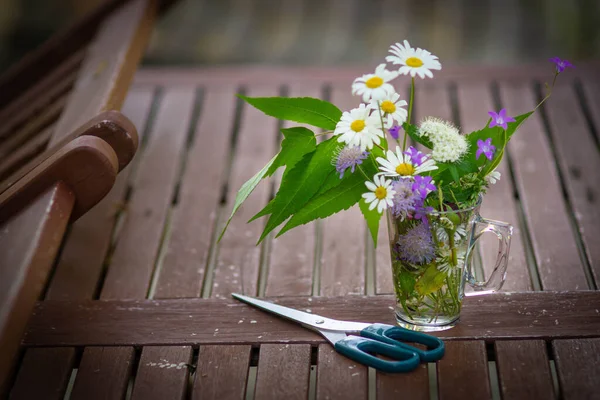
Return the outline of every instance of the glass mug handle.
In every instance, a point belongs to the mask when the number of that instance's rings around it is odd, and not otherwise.
[[[474,291],[465,294],[465,296],[479,295],[491,293],[500,290],[505,280],[511,241],[511,237],[513,232],[513,226],[503,222],[486,219],[477,214],[472,223],[472,238],[469,247],[469,255],[467,259],[469,260],[468,277],[467,275],[468,282]],[[489,232],[494,233],[497,237],[499,241],[498,253],[493,272],[487,281],[477,281],[471,271],[471,264],[472,257],[477,241],[483,234]]]

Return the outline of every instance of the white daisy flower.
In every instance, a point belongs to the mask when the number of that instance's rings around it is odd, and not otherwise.
[[[395,92],[386,94],[386,96],[380,100],[371,100],[368,106],[378,114],[380,106],[384,122],[384,127],[389,130],[394,124],[394,120],[400,127],[407,119],[407,111],[404,107],[408,104],[405,100],[400,100],[400,95]]]
[[[439,118],[430,117],[422,121],[419,128],[419,135],[428,137],[433,145],[433,150],[431,154],[434,160],[438,162],[457,162],[468,150],[469,144],[465,137],[461,135],[459,129],[452,124]]]
[[[344,112],[334,131],[334,135],[339,135],[338,142],[343,142],[350,146],[359,146],[362,151],[369,150],[373,148],[374,143],[379,144],[384,135],[380,125],[380,117],[374,114],[369,116],[371,109],[366,107],[364,103],[358,107],[348,112]]]
[[[464,227],[460,226],[458,226],[454,232],[454,239],[455,243],[458,243],[462,241],[467,235],[467,233]],[[449,238],[447,231],[443,227],[439,227],[436,231],[437,237],[440,242],[448,242]]]
[[[379,157],[375,160],[380,164],[381,175],[388,177],[410,177],[421,174],[428,171],[434,170],[438,168],[433,160],[429,159],[425,159],[419,164],[413,163],[410,155],[402,152],[399,146],[396,146],[396,153],[390,150],[387,151],[386,158]]]
[[[376,206],[378,212],[381,213],[386,209],[393,206],[393,199],[395,192],[391,187],[392,180],[386,180],[383,176],[377,175],[374,178],[373,182],[368,181],[364,183],[370,191],[362,195],[368,205],[370,203],[369,210],[373,210]]]
[[[413,49],[407,40],[404,40],[404,44],[397,43],[391,46],[390,51],[393,55],[386,56],[386,61],[390,62],[396,65],[402,65],[398,72],[405,75],[409,74],[413,77],[418,74],[421,79],[426,77],[433,78],[432,70],[441,70],[441,65],[437,57],[426,50],[419,48]]]
[[[487,175],[485,179],[491,184],[495,184],[499,181],[501,177],[501,173],[495,170],[493,171]]]
[[[376,69],[374,74],[367,74],[355,79],[352,85],[352,93],[355,95],[362,95],[364,103],[370,101],[368,99],[381,100],[389,94],[394,92],[394,88],[389,82],[397,77],[399,73],[395,71],[389,71],[385,69],[386,64],[380,64]]]
[[[443,246],[445,247],[438,248],[438,256],[435,261],[438,270],[445,273],[449,276],[453,274],[456,270],[464,265],[465,261],[465,252],[457,250],[456,257],[456,266],[451,264],[451,258],[452,256],[451,251],[448,246]]]

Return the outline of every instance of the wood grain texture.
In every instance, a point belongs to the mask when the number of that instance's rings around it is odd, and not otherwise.
[[[192,395],[192,400],[233,399],[243,400],[245,396],[250,358],[251,347],[248,345],[239,345],[237,346],[201,346],[198,361],[198,365],[195,378]]]
[[[500,386],[503,397],[509,399],[551,399],[555,396],[549,362],[546,349],[546,342],[539,340],[530,340],[528,341],[499,341],[495,342],[496,357]]]
[[[148,292],[163,234],[163,229],[176,187],[182,157],[184,151],[195,99],[195,91],[191,88],[170,88],[166,92],[150,135],[149,141],[140,160],[133,192],[129,201],[126,216],[118,238],[101,294],[102,299],[129,298],[145,298]]]
[[[488,373],[488,363],[484,341],[459,341],[447,343],[444,358],[437,363],[438,383],[438,393],[440,400],[471,398],[478,399],[492,399]]]
[[[5,220],[28,204],[59,181],[64,182],[75,195],[75,201],[71,215],[72,220],[76,219],[96,204],[108,193],[115,181],[118,170],[118,160],[114,151],[107,143],[97,137],[85,136],[74,140],[43,163],[6,191],[0,195],[0,222]]]
[[[368,371],[367,367],[351,360],[336,352],[334,348],[328,343],[319,345],[318,351],[317,372],[316,395],[317,400],[345,398],[350,399],[368,399]]]
[[[183,297],[196,297],[200,295],[205,270],[211,249],[212,239],[217,228],[215,224],[216,214],[221,195],[220,184],[224,179],[234,121],[235,105],[235,91],[234,87],[216,88],[208,87],[203,94],[199,119],[195,128],[194,140],[190,147],[184,173],[181,178],[179,202],[173,212],[170,237],[160,273],[157,278],[155,298]]]
[[[600,192],[597,187],[600,180],[600,157],[597,145],[578,102],[574,88],[570,85],[560,84],[555,87],[552,97],[545,106],[547,111],[551,134],[554,142],[557,155],[557,160],[560,167],[577,225],[596,284],[600,284]]]
[[[337,296],[351,294],[365,294],[366,240],[366,224],[357,204],[349,209],[336,214],[325,219],[322,224],[322,246],[320,264],[320,294],[324,296]],[[350,90],[350,85],[333,87],[331,101],[343,110],[349,110],[357,107],[360,101],[358,97],[353,97]]]
[[[587,399],[597,398],[600,385],[600,339],[587,339],[557,340],[552,343],[562,398],[566,400]]]
[[[27,120],[25,124],[10,134],[0,145],[0,157],[4,158],[23,144],[43,131],[48,126],[56,123],[63,109],[67,103],[68,96],[64,95],[51,104],[40,113]]]
[[[30,114],[28,113],[22,114],[23,110],[31,111],[36,108],[32,104],[40,105],[38,111],[51,102],[56,97],[52,96],[48,96],[48,92],[52,93],[53,91],[62,92],[57,89],[66,84],[70,89],[76,76],[76,71],[85,55],[85,50],[82,49],[74,52],[58,66],[50,72],[46,71],[44,77],[24,92],[19,93],[18,97],[12,99],[0,112],[0,120],[4,120],[18,116],[17,120],[23,116]],[[3,133],[0,138],[12,131],[3,129]]]
[[[524,210],[542,286],[544,290],[584,290],[588,287],[567,212],[556,167],[542,123],[540,114],[536,114],[520,127],[519,132],[512,137],[508,147],[512,157],[516,183]],[[532,88],[528,82],[509,83],[500,82],[500,93],[503,104],[510,105],[508,111],[509,115],[517,115],[535,108]]]
[[[105,348],[89,347],[84,350],[70,398],[74,400],[118,399],[124,398],[133,364],[134,358],[134,350],[130,347],[119,347]]]
[[[10,400],[25,400],[34,399],[63,400],[67,386],[75,361],[76,352],[74,348],[40,348],[29,350],[24,357],[14,384],[10,393]]]
[[[36,155],[42,152],[46,147],[54,130],[54,126],[52,124],[26,143],[5,157],[0,162],[0,181],[3,180]]]
[[[255,399],[272,399],[276,398],[295,399],[308,399],[311,350],[310,345],[270,344],[261,345],[260,352],[255,390]]]
[[[134,400],[149,400],[154,399],[158,400],[165,399],[182,400],[186,394],[186,390],[189,376],[189,366],[192,360],[192,350],[189,346],[155,347],[145,347],[142,351],[131,398]]]
[[[95,296],[100,277],[103,273],[104,263],[107,252],[111,243],[113,230],[119,213],[123,211],[125,195],[131,171],[134,165],[125,169],[119,174],[113,187],[104,199],[72,225],[57,263],[56,269],[46,295],[46,299],[90,299]],[[139,130],[140,135],[144,132],[154,93],[154,87],[143,87],[132,90],[123,110]],[[140,159],[143,155],[137,155],[136,164]]]
[[[170,300],[109,301],[47,301],[38,303],[23,340],[25,346],[132,345],[184,345],[230,343],[254,344],[267,343],[325,343],[324,338],[296,324],[230,299],[174,299]],[[600,337],[600,321],[596,313],[600,292],[580,292],[582,293],[557,292],[501,293],[465,299],[460,324],[451,330],[440,332],[435,335],[448,339],[472,338],[489,340],[498,339],[524,339],[590,337]],[[310,309],[315,314],[343,320],[394,324],[395,318],[388,308],[394,304],[393,296],[347,296],[335,298],[277,297],[268,300],[302,310]]]
[[[71,88],[75,80],[76,74],[72,72],[71,73],[53,84],[45,92],[41,93],[27,104],[21,106],[19,109],[13,110],[12,114],[5,116],[6,120],[0,129],[0,137],[8,136],[16,132],[19,127],[25,124],[30,120],[34,119],[38,115],[43,114],[46,108],[52,108],[57,101],[62,97],[69,98],[66,94]]]
[[[102,111],[120,109],[135,68],[138,62],[150,32],[150,28],[156,12],[157,2],[152,0],[131,0],[104,21],[98,31],[94,40],[89,46],[68,104],[57,123],[56,134],[50,143],[51,147],[71,131],[73,127],[81,125],[90,118]]]
[[[523,231],[519,223],[517,208],[514,195],[514,188],[508,165],[508,160],[505,156],[496,170],[501,174],[501,179],[495,184],[490,186],[484,198],[481,209],[483,217],[506,222],[514,226],[511,244],[506,282],[501,290],[505,291],[526,291],[533,290],[525,253]],[[486,126],[489,117],[487,112],[494,109],[491,88],[482,82],[469,84],[462,84],[457,86],[457,93],[459,105],[459,114],[463,132],[468,133],[481,129]],[[482,238],[480,244],[483,263],[483,268],[486,278],[490,276],[494,268],[498,250],[497,240],[493,238],[488,241]],[[516,134],[521,135],[522,131]]]
[[[248,220],[265,206],[269,200],[270,188],[264,180],[240,208],[229,226],[218,247],[218,257],[213,279],[212,295],[218,297],[229,297],[232,292],[256,295],[261,249],[256,244],[264,226],[259,222],[247,224]],[[277,120],[246,104],[243,107],[238,138],[228,185],[226,215],[228,217],[232,208],[235,195],[241,186],[245,182],[265,166],[274,155],[276,151]],[[252,97],[278,96],[278,86],[264,86],[262,87],[251,87],[246,95]]]
[[[18,212],[9,219],[0,224],[0,355],[0,395],[6,391],[7,380],[12,370],[14,361],[18,353],[20,342],[31,313],[44,288],[67,225],[75,200],[74,194],[65,184],[58,182],[36,198],[32,199],[28,207]]]
[[[405,398],[413,400],[426,400],[430,399],[430,393],[428,371],[427,364],[420,364],[417,369],[409,373],[393,374],[384,373],[378,371],[376,376],[377,394],[377,399],[390,400],[401,398]]]

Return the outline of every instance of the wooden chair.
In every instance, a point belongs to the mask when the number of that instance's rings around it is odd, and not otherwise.
[[[119,111],[150,34],[156,15],[169,5],[171,1],[143,0],[108,0],[92,13],[66,31],[58,34],[7,72],[0,81],[0,165],[0,398],[7,392],[19,354],[19,344],[35,303],[43,294],[68,224],[76,220],[103,198],[113,186],[118,172],[130,162],[136,151],[138,143],[135,126]]]

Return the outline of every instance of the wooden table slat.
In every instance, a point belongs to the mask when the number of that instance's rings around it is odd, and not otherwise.
[[[266,205],[270,196],[270,185],[263,181],[239,209],[235,217],[231,222],[225,235],[218,246],[218,257],[213,279],[212,296],[229,297],[232,291],[256,296],[260,263],[261,247],[256,245],[265,223],[261,220],[249,224],[245,223]],[[242,185],[266,165],[276,152],[275,146],[278,121],[265,115],[260,111],[244,103],[242,111],[239,132],[228,185],[226,218],[228,218],[237,192]],[[278,86],[270,86],[250,87],[246,95],[252,97],[278,96]]]
[[[514,188],[508,165],[508,159],[505,157],[496,170],[501,174],[501,179],[495,184],[490,186],[482,204],[481,213],[483,217],[506,222],[514,226],[511,244],[506,282],[501,290],[505,291],[528,291],[533,289],[528,267],[522,234],[523,231],[519,223],[518,210],[514,195]],[[485,126],[489,118],[487,112],[495,109],[492,98],[491,87],[480,84],[458,84],[457,91],[462,132],[469,133],[481,129]],[[497,239],[492,235],[485,235],[480,240],[480,246],[485,276],[489,277],[494,268],[498,250]],[[518,131],[517,136],[523,133]]]
[[[177,180],[193,109],[195,97],[194,88],[185,88],[172,88],[166,90],[155,122],[149,135],[149,140],[139,164],[134,190],[127,206],[126,217],[118,236],[116,247],[110,261],[109,268],[100,297],[105,299],[124,298],[146,298],[163,235],[163,229],[171,203]]]
[[[368,371],[367,367],[351,360],[336,352],[331,345],[328,343],[319,345],[318,350],[317,378],[316,385],[316,399],[320,400],[340,398],[353,399],[368,399]]]
[[[222,346],[212,346],[201,346],[198,359],[198,364],[191,398],[194,400],[208,399],[220,399],[243,400],[245,396],[249,368],[251,349],[250,345]]]
[[[255,390],[255,399],[259,400],[264,399],[296,399],[300,400],[308,398],[311,351],[310,345],[270,344],[261,345],[260,352]]]
[[[376,376],[377,400],[395,400],[401,398],[416,400],[430,400],[430,392],[428,370],[428,364],[422,363],[413,371],[408,373],[396,374],[383,373],[378,371]]]
[[[540,114],[538,113],[527,120],[512,138],[508,146],[511,156],[517,186],[524,210],[542,286],[544,290],[583,290],[588,288],[586,279],[569,219],[555,164],[544,130]],[[500,91],[503,104],[507,107],[508,115],[514,116],[533,109],[535,105],[534,95],[531,84],[500,82]]]
[[[202,95],[199,119],[195,128],[194,140],[189,150],[185,170],[182,177],[178,204],[172,215],[171,234],[158,278],[154,298],[185,297],[196,297],[200,295],[204,274],[216,229],[215,220],[221,194],[220,182],[223,181],[228,157],[236,103],[234,87],[222,87],[218,89],[207,88]]]
[[[553,96],[545,105],[547,112],[550,128],[556,151],[558,162],[565,184],[578,228],[596,284],[600,284],[600,214],[600,192],[597,187],[600,182],[600,151],[588,126],[572,85],[560,84],[555,87]]]
[[[89,347],[84,350],[71,395],[71,400],[92,400],[124,398],[133,365],[134,357],[134,349],[131,347],[107,347],[103,348],[95,347]]]
[[[446,343],[446,351],[443,359],[437,363],[438,383],[439,399],[444,400],[472,398],[475,399],[492,399],[488,373],[488,363],[485,345],[484,341],[458,341],[454,342]]]
[[[76,352],[74,348],[38,348],[28,350],[21,364],[17,377],[10,394],[10,400],[21,400],[38,399],[43,398],[49,400],[61,400],[63,399],[75,360]]]
[[[505,399],[551,399],[555,397],[549,362],[546,349],[546,342],[539,340],[530,340],[528,341],[499,341],[495,342],[496,358],[501,392]]]
[[[150,400],[154,399],[159,400],[166,399],[181,400],[185,398],[189,375],[189,366],[192,360],[192,348],[188,346],[156,347],[150,346],[143,348],[131,398],[133,400]]]
[[[598,389],[600,386],[600,338],[586,339],[556,340],[552,344],[562,398],[566,400],[591,399],[598,397]]]
[[[296,324],[234,300],[224,299],[175,299],[169,300],[109,301],[47,301],[38,303],[23,340],[25,346],[134,345],[182,345],[232,343],[244,344],[277,343],[325,343],[323,337]],[[594,337],[600,337],[600,320],[598,308],[600,292],[561,292],[502,293],[465,299],[460,322],[455,328],[436,334],[447,339],[524,339]],[[390,309],[395,300],[393,296],[381,295],[377,296],[347,296],[335,298],[319,297],[310,298],[304,297],[270,298],[277,303],[302,310],[310,309],[313,313],[342,320],[395,324],[394,314]]]

